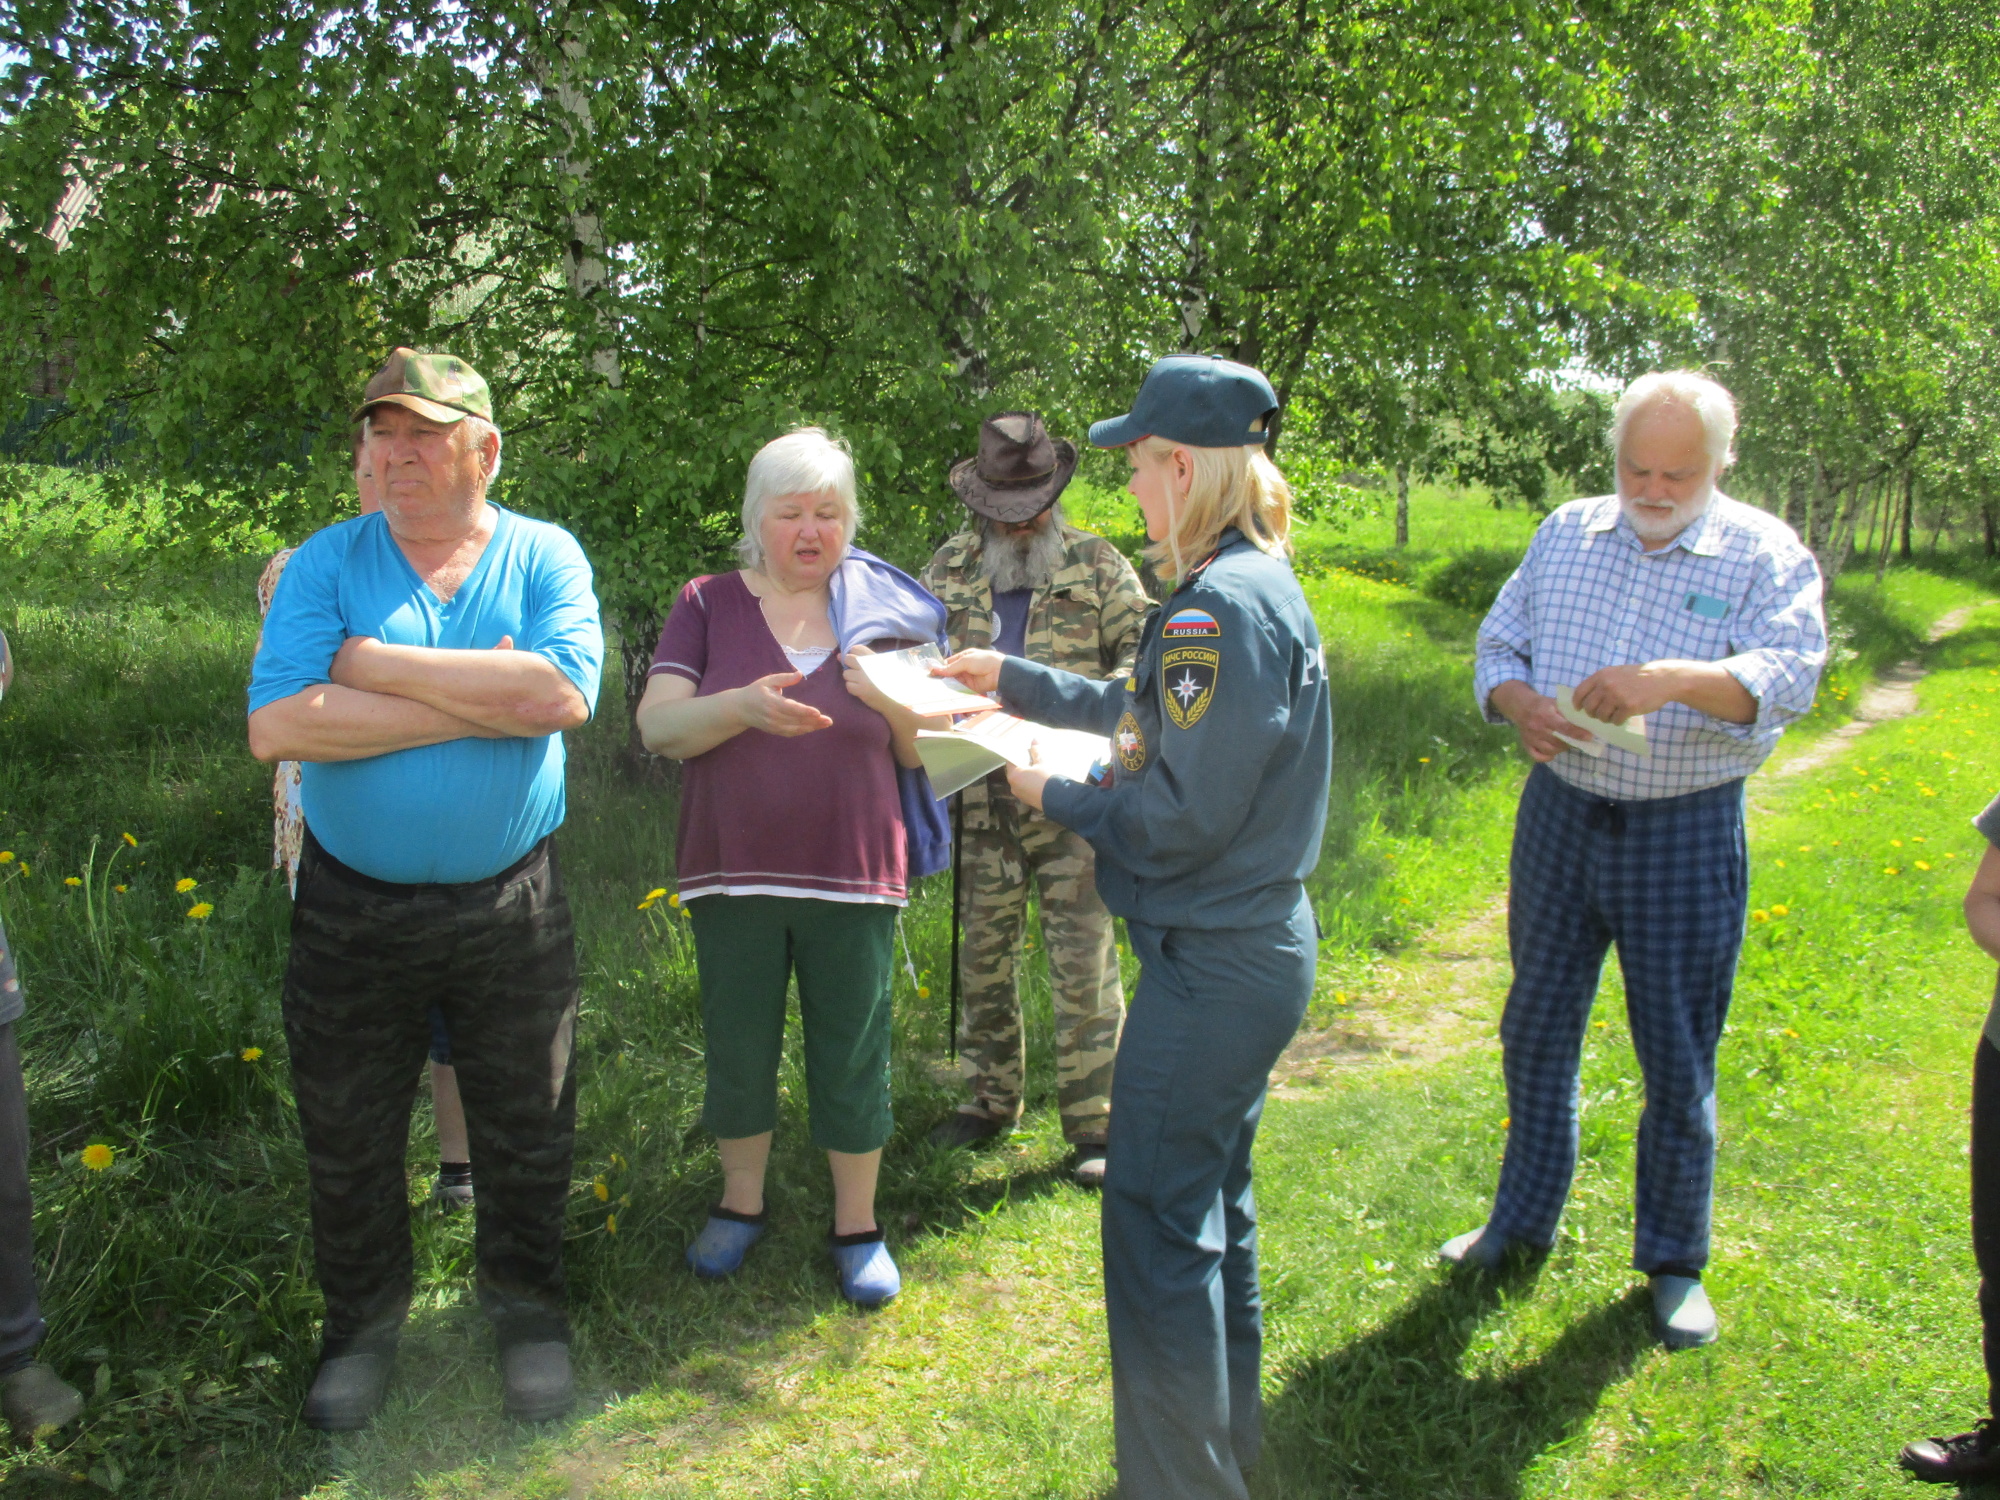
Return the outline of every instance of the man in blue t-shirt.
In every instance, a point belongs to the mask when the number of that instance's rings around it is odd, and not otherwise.
[[[319,531],[291,558],[268,613],[249,688],[249,744],[260,760],[299,760],[306,827],[282,1005],[309,1168],[316,1266],[326,1305],[321,1361],[303,1416],[322,1431],[364,1427],[382,1402],[413,1283],[404,1162],[410,1107],[430,1040],[429,1007],[442,1009],[451,1036],[477,1172],[478,1296],[497,1332],[508,1413],[532,1421],[561,1415],[572,1403],[561,1251],[575,1130],[571,1057],[578,983],[572,925],[551,839],[564,814],[564,732],[588,722],[598,691],[604,645],[588,561],[567,531],[499,509],[485,499],[502,452],[486,382],[460,360],[398,348],[368,385],[357,413],[382,491],[382,510]]]

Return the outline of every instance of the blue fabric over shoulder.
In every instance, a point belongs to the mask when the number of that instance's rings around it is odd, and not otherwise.
[[[946,607],[912,577],[880,557],[852,547],[830,581],[830,618],[841,652],[880,641],[931,642],[945,650]],[[906,830],[908,876],[911,880],[948,869],[951,861],[950,827],[941,802],[933,795],[924,770],[897,765],[899,799]]]

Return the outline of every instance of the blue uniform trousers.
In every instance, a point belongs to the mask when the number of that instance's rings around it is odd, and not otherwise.
[[[1113,1375],[1119,1494],[1127,1500],[1240,1499],[1246,1494],[1242,1471],[1255,1463],[1261,1448],[1261,1316],[1250,1156],[1271,1068],[1299,1025],[1310,995],[1317,957],[1316,927],[1304,895],[1286,921],[1233,930],[1163,928],[1127,922],[1141,972],[1116,1057],[1102,1214],[1102,1242]]]
[[[1637,1140],[1634,1267],[1647,1272],[1668,1264],[1700,1269],[1708,1258],[1715,1140],[1715,1060],[1743,936],[1748,876],[1741,780],[1677,797],[1613,803],[1576,790],[1539,765],[1523,790],[1512,849],[1509,936],[1514,975],[1500,1028],[1511,1129],[1489,1227],[1509,1237],[1543,1246],[1553,1242],[1578,1153],[1578,1097],[1581,1050],[1606,951],[1615,942],[1626,987],[1627,1016],[1646,1091]]]

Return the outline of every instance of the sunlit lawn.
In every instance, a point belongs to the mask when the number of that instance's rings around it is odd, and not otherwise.
[[[898,975],[897,1137],[889,1151],[882,1206],[910,1290],[879,1316],[841,1305],[824,1262],[825,1172],[804,1147],[795,1058],[772,1183],[777,1224],[737,1283],[695,1284],[678,1258],[716,1184],[712,1149],[697,1129],[700,1047],[683,921],[668,906],[634,907],[672,874],[671,783],[630,773],[616,696],[577,745],[565,852],[584,937],[583,1115],[570,1245],[580,1368],[596,1414],[539,1434],[500,1420],[488,1339],[469,1300],[470,1224],[418,1214],[420,1297],[389,1409],[371,1434],[330,1443],[295,1426],[317,1315],[275,998],[287,903],[265,878],[268,780],[239,746],[254,557],[150,563],[127,521],[46,511],[0,514],[9,593],[0,613],[24,665],[0,728],[0,908],[24,958],[39,1217],[56,1363],[93,1393],[90,1418],[64,1450],[0,1464],[5,1493],[70,1493],[73,1472],[126,1495],[1101,1495],[1113,1479],[1093,1199],[1069,1186],[1051,1117],[1046,984],[1030,984],[1032,1113],[1026,1131],[989,1154],[938,1156],[920,1138],[953,1095],[942,1081],[948,906],[935,881],[905,919],[915,973]],[[1430,1265],[1436,1241],[1476,1221],[1492,1183],[1504,1115],[1492,1051],[1334,1056],[1290,1072],[1270,1107],[1262,1150],[1272,1443],[1258,1495],[1890,1493],[1896,1444],[1970,1421],[1979,1387],[1964,1224],[1962,1122],[1968,1055],[1991,975],[1959,934],[1955,901],[1979,842],[1966,824],[2000,775],[1990,717],[2000,698],[2000,608],[1939,649],[1920,717],[1870,731],[1846,757],[1760,794],[1754,922],[1725,1062],[1716,1292],[1726,1325],[1721,1348],[1670,1360],[1652,1347],[1626,1264],[1635,1086],[1613,974],[1586,1062],[1585,1161],[1562,1246],[1534,1282],[1451,1286]],[[1437,976],[1410,956],[1419,937],[1490,911],[1501,890],[1518,762],[1469,705],[1472,612],[1437,596],[1493,580],[1490,561],[1438,582],[1449,549],[1402,560],[1325,528],[1307,530],[1301,570],[1330,647],[1340,740],[1326,858],[1312,885],[1328,937],[1314,1022],[1405,1041]],[[1972,568],[1842,580],[1845,658],[1821,728],[1867,671],[1915,652],[1932,617],[1985,595]],[[1519,550],[1533,520],[1465,497],[1419,492],[1416,535]],[[1504,966],[1457,1003],[1483,1035]],[[413,1193],[423,1195],[434,1150],[421,1119],[412,1145]],[[1501,930],[1487,920],[1462,940],[1491,956]],[[101,1175],[79,1161],[90,1143],[115,1153]]]

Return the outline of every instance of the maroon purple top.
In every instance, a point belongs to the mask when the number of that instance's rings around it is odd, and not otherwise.
[[[793,738],[750,729],[684,762],[677,860],[681,900],[719,893],[902,904],[906,901],[906,844],[888,721],[848,693],[837,653],[784,693],[832,718],[832,726]],[[697,577],[682,590],[663,629],[649,676],[669,672],[695,683],[698,697],[738,688],[775,673],[794,671],[740,573]]]

